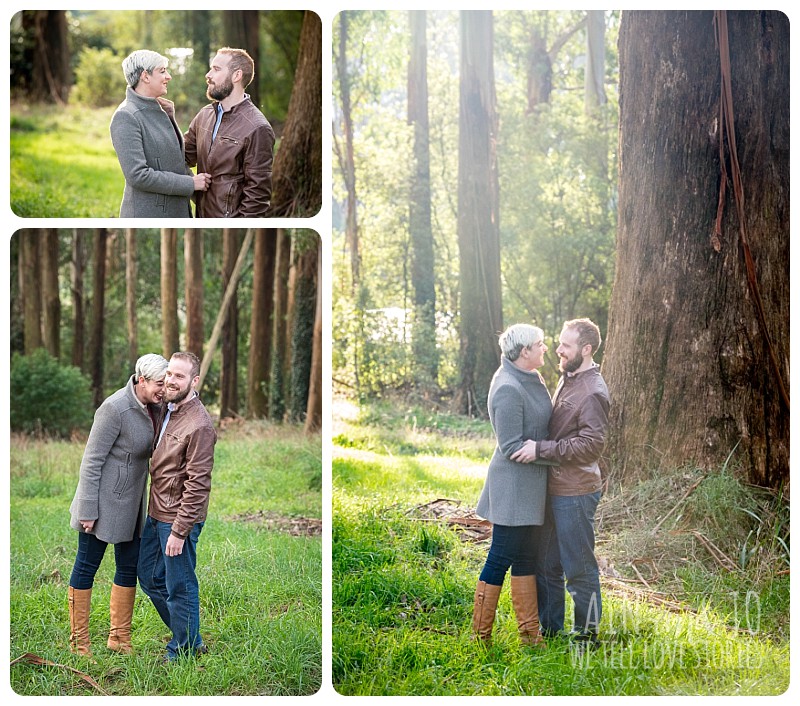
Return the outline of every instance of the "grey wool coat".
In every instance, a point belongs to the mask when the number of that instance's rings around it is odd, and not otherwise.
[[[149,412],[141,407],[135,396],[132,376],[125,387],[110,395],[97,409],[81,463],[78,486],[70,508],[72,528],[82,532],[80,520],[96,520],[92,532],[98,539],[113,544],[132,540],[137,530],[141,531],[146,514],[146,486],[154,436],[154,427]]]
[[[126,98],[115,111],[110,124],[111,137],[125,180],[125,186],[119,217],[191,217],[190,198],[195,192],[192,174],[185,164],[183,136],[174,118],[174,104],[167,99],[143,97],[128,86]]]
[[[510,458],[529,439],[537,441],[547,438],[549,421],[552,411],[550,395],[538,371],[523,371],[503,356],[500,367],[493,377],[488,397],[488,411],[497,442],[488,470],[487,477],[476,510],[478,515],[498,525],[517,526],[543,524],[547,491],[548,469],[546,465],[513,462]]]

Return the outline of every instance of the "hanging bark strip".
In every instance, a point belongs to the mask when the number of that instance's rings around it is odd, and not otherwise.
[[[740,239],[744,254],[748,283],[754,302],[762,335],[766,343],[773,370],[782,400],[788,413],[790,407],[788,394],[774,347],[769,332],[761,295],[756,276],[755,266],[746,233],[744,192],[738,160],[735,133],[727,16],[727,11],[714,11],[714,23],[720,55],[721,88],[720,111],[720,167],[722,171],[718,209],[712,242],[715,250],[719,251],[719,236],[721,232],[721,219],[728,175],[725,165],[724,148],[726,135],[731,163],[731,174],[739,226]]]

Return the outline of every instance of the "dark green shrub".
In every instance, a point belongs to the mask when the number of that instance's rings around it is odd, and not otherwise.
[[[11,430],[29,433],[40,433],[68,437],[74,430],[90,428],[93,417],[93,410],[90,381],[75,367],[63,366],[43,349],[39,349],[29,356],[14,354],[11,363],[10,418]]]

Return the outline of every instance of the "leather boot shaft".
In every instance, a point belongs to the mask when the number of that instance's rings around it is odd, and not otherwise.
[[[545,643],[540,631],[537,588],[535,576],[511,576],[511,585],[512,604],[517,620],[520,639],[523,645],[544,647]]]

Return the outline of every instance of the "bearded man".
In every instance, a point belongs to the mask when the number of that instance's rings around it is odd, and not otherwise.
[[[565,321],[556,351],[562,376],[552,398],[553,406],[547,440],[527,442],[511,459],[519,462],[550,461],[559,464],[550,468],[545,518],[537,538],[539,557],[536,575],[541,633],[547,638],[564,631],[565,584],[574,602],[574,619],[571,637],[582,645],[596,646],[602,609],[598,566],[594,552],[594,517],[601,495],[602,480],[598,462],[606,442],[610,401],[607,387],[593,358],[601,343],[599,327],[586,318]]]
[[[273,152],[275,137],[273,128],[245,91],[253,79],[255,69],[253,60],[245,50],[226,47],[219,49],[210,63],[210,69],[206,75],[207,97],[213,102],[201,109],[192,121],[185,137],[186,164],[212,176],[208,191],[196,193],[196,218],[260,218],[266,216],[271,201]]]
[[[138,567],[138,575],[141,588],[151,599],[159,615],[172,633],[172,638],[166,647],[166,661],[171,662],[182,656],[191,656],[208,652],[200,634],[199,609],[199,589],[196,575],[197,545],[208,511],[216,434],[213,423],[195,389],[199,381],[200,361],[193,353],[177,351],[170,359],[165,376],[163,400],[166,404],[157,430],[155,446],[150,463],[151,478],[147,517],[141,539]]]

